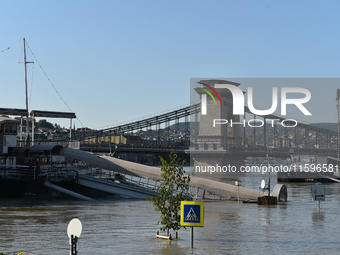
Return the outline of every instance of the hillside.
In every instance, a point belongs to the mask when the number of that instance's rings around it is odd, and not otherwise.
[[[314,123],[310,125],[320,128],[322,128],[330,130],[336,132],[338,131],[338,123]]]

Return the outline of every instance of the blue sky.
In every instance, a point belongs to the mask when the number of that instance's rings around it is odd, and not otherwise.
[[[24,79],[24,66],[17,63],[22,60],[22,43],[18,43],[25,37],[34,54],[63,98],[82,122],[76,121],[76,127],[102,128],[170,110],[190,103],[190,78],[200,77],[223,78],[233,77],[248,78],[264,77],[279,78],[330,78],[339,77],[340,67],[340,35],[339,31],[340,17],[338,13],[340,1],[189,1],[136,1],[102,1],[75,1],[29,1],[1,0],[0,5],[0,51],[13,45],[12,49],[0,53],[0,82],[2,90],[1,107],[25,108]],[[29,65],[28,73],[30,109],[41,109],[54,111],[69,111],[68,107],[61,100],[40,69],[39,64]],[[336,86],[322,86],[318,88],[311,88],[313,98],[323,94],[323,111],[315,109],[315,122],[335,122],[336,112],[334,95]],[[68,120],[58,122],[68,127]],[[28,61],[33,59],[28,53]]]

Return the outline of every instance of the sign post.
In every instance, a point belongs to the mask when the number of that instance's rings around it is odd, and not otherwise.
[[[312,197],[314,201],[318,201],[318,207],[320,211],[320,201],[325,201],[325,188],[323,184],[318,182],[313,185],[312,186]]]
[[[78,248],[77,246],[78,242],[78,238],[80,237],[82,230],[82,224],[80,220],[76,218],[74,218],[69,222],[67,230],[67,234],[70,240],[70,255],[77,255],[78,253]]]
[[[235,181],[235,184],[238,188],[238,203],[240,200],[239,191],[239,187],[243,184],[242,183],[241,181]]]
[[[181,201],[181,220],[180,222],[181,226],[186,226],[190,227],[190,248],[193,249],[193,245],[194,227],[203,227],[204,225],[204,202],[190,201]]]

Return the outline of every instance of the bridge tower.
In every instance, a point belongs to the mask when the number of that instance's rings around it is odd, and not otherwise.
[[[215,88],[215,84],[230,84],[238,87],[241,84],[225,80],[201,80],[200,83],[208,85],[214,88],[220,97],[222,104],[218,100],[216,95],[211,92],[214,98],[206,95],[206,113],[202,114],[202,106],[201,111],[198,136],[198,141],[199,146],[211,147],[216,149],[222,149],[227,151],[237,147],[241,147],[242,143],[241,128],[243,126],[240,122],[240,115],[233,115],[233,99],[230,91],[226,89]],[[214,119],[227,120],[229,123],[213,126]],[[201,101],[203,94],[207,93],[199,87],[194,90],[200,95]],[[238,123],[238,124],[231,126],[231,119],[233,123]],[[208,90],[210,89],[202,85]]]
[[[191,148],[190,152],[194,161],[190,164],[194,166],[194,173],[197,173],[196,169],[207,169],[207,167],[220,166],[235,166],[238,170],[240,166],[244,164],[245,156],[236,155],[234,152],[242,147],[242,133],[244,116],[237,115],[233,115],[233,100],[231,92],[227,89],[215,88],[215,84],[230,84],[238,87],[241,84],[225,80],[200,80],[201,86],[194,89],[200,95],[201,107],[201,111],[199,123],[196,127],[199,131],[192,132],[198,135],[192,139],[195,147]],[[228,123],[214,126],[214,119],[227,120]],[[221,103],[215,93],[209,87],[213,87],[221,99]],[[202,107],[202,100],[204,100],[206,107]],[[238,123],[231,126],[231,122]],[[208,90],[212,96],[207,93]]]

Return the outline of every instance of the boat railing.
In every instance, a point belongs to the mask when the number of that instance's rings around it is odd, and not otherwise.
[[[0,165],[0,178],[14,179],[29,180],[36,180],[38,179],[47,180],[51,182],[72,181],[77,181],[78,177],[78,170],[76,167],[60,166],[44,166],[40,167],[32,166],[34,167],[15,165]]]
[[[36,177],[36,173],[34,169],[27,166],[13,165],[0,165],[0,178],[9,179],[14,179],[25,180],[29,179],[30,180],[34,180]]]
[[[35,142],[31,144],[32,146],[35,145],[62,145],[60,146],[76,149],[80,149],[80,141],[74,140],[36,140]],[[17,146],[22,147],[26,146],[25,145],[25,140],[19,140],[18,138],[17,142]]]
[[[62,167],[62,168],[55,167],[51,167],[39,174],[39,176],[43,177],[50,182],[54,183],[72,181],[77,181],[78,177],[78,172],[76,169],[66,168]]]
[[[142,177],[123,174],[110,170],[103,169],[97,168],[89,168],[85,169],[84,167],[83,171],[80,171],[79,174],[90,176],[95,178],[108,180],[114,182],[118,182],[126,185],[143,187],[157,192],[158,190],[159,185],[160,181],[156,181],[149,179],[142,178]]]

